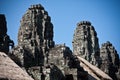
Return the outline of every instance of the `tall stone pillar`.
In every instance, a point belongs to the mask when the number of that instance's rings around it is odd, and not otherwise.
[[[73,51],[75,55],[79,56],[84,58],[94,65],[99,66],[100,62],[99,58],[100,54],[99,53],[99,45],[98,41],[97,34],[94,28],[89,21],[81,21],[81,22],[77,24],[77,27],[74,33],[73,42],[72,41],[73,45]]]
[[[14,47],[14,43],[13,40],[11,40],[9,36],[7,34],[7,24],[6,19],[4,14],[0,14],[0,51],[3,52],[8,53],[9,52],[9,48],[11,45],[12,49]]]
[[[112,42],[111,44],[108,40],[106,43],[103,43],[100,49],[100,56],[102,60],[102,63],[100,69],[101,67],[101,70],[108,74],[113,80],[117,80],[116,72],[117,74],[119,67],[119,56],[116,50],[112,44]]]

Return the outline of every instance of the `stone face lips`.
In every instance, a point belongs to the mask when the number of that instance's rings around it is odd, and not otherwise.
[[[100,50],[100,56],[102,60],[102,63],[100,68],[102,68],[100,69],[109,75],[109,76],[113,78],[113,80],[117,80],[116,73],[118,72],[119,64],[119,54],[118,56],[117,52],[112,44],[108,41],[107,42],[102,44],[102,46]]]
[[[73,42],[73,52],[74,54],[84,58],[94,65],[99,66],[100,64],[100,60],[99,62],[100,57],[98,56],[100,56],[99,51],[99,46],[98,41],[97,34],[94,28],[89,21],[81,21],[81,22],[77,24],[77,27],[74,33],[73,40],[72,44]]]

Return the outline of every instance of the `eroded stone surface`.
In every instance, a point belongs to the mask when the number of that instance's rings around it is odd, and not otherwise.
[[[113,80],[117,80],[116,73],[118,72],[119,64],[119,55],[118,55],[116,50],[112,44],[112,42],[111,44],[108,40],[107,42],[102,44],[102,46],[100,50],[100,56],[102,60],[102,62],[101,67],[100,67],[102,71],[103,71],[113,78]]]
[[[0,80],[33,80],[28,74],[27,72],[21,69],[18,65],[14,63],[14,61],[9,58],[10,57],[5,54],[6,53],[0,52]]]
[[[71,50],[63,44],[64,45],[55,45],[54,41],[53,40],[53,26],[51,22],[51,18],[48,15],[48,14],[40,4],[36,5],[32,5],[23,16],[21,21],[21,25],[18,34],[18,45],[13,48],[9,54],[9,55],[20,67],[25,68],[29,75],[30,75],[36,80],[75,80],[82,79],[87,80],[88,74],[86,71],[85,72],[81,66],[80,68],[80,63],[77,58],[73,55]]]
[[[108,75],[101,71],[96,66],[100,67],[101,69],[104,68],[109,69],[107,70],[112,70],[112,67],[115,67],[113,71],[116,69],[118,62],[118,58],[115,57],[118,56],[111,53],[117,52],[113,48],[109,46],[108,49],[110,51],[111,57],[108,58],[107,54],[102,54],[106,52],[106,50],[101,48],[102,65],[100,66],[101,58],[100,57],[98,40],[96,31],[89,21],[83,21],[79,23],[78,23],[77,27],[75,31],[73,42],[73,52],[64,44],[55,45],[54,41],[53,40],[53,26],[51,22],[51,19],[47,12],[40,4],[36,5],[32,5],[26,12],[23,16],[21,20],[21,23],[20,28],[18,34],[18,45],[13,48],[12,49],[8,54],[10,58],[14,60],[13,64],[15,62],[25,71],[35,80],[102,80],[112,80]],[[13,45],[13,43],[8,41],[11,39],[7,38],[8,42],[4,41],[4,35],[6,35],[7,29],[8,28],[2,26],[5,26],[6,26],[6,22],[4,16],[2,16],[2,20],[3,22],[1,23],[0,30],[2,31],[0,35],[1,40],[0,49],[2,48],[1,45],[8,44],[10,44],[6,46],[2,49],[6,52],[5,47],[7,47],[7,53],[8,51],[8,47]],[[108,63],[107,68],[105,63],[105,65],[104,66],[104,59],[107,59]],[[17,67],[17,66],[13,67],[12,69],[14,73],[15,72]],[[119,78],[119,75],[120,71],[116,73],[116,71],[115,72]],[[7,69],[10,69],[8,68],[7,68],[6,71],[12,71]],[[110,67],[108,66],[113,65],[115,66]],[[21,74],[25,76],[26,73]],[[8,77],[5,79],[8,79],[12,79]],[[110,74],[111,75],[111,71],[108,71]],[[0,60],[0,61],[4,62],[4,60]],[[5,78],[2,78],[0,77],[1,80]],[[0,66],[4,66],[3,64]],[[92,63],[93,65],[89,64]],[[1,73],[0,75],[4,74]],[[9,61],[10,60],[6,61],[9,62]],[[7,65],[7,64],[8,63],[4,64]]]
[[[99,46],[98,41],[97,34],[94,28],[89,21],[81,21],[81,22],[77,24],[77,27],[74,33],[73,40],[73,52],[74,54],[84,58],[94,65],[98,66],[99,68],[100,63],[100,59]]]

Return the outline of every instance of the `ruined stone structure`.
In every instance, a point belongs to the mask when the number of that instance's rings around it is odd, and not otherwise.
[[[83,21],[79,23],[78,22],[77,27],[74,34],[73,40],[72,44],[73,42],[73,53],[76,55],[84,58],[94,65],[98,66],[98,68],[100,64],[100,60],[99,45],[97,35],[97,34],[94,28],[89,21]]]
[[[2,14],[0,14],[0,51],[3,52],[8,53],[9,51],[9,47],[10,45],[13,49],[14,43],[7,34],[7,25],[5,16]]]
[[[102,60],[101,69],[103,71],[113,78],[113,80],[117,80],[116,73],[118,72],[119,66],[119,55],[118,55],[116,50],[112,44],[108,41],[107,42],[102,44],[102,46],[100,50],[100,56]]]
[[[27,55],[30,55],[33,60],[32,61],[33,63],[31,64],[36,63],[33,65],[43,65],[44,57],[45,56],[47,56],[48,50],[53,47],[54,47],[53,34],[53,26],[51,22],[51,18],[48,15],[48,14],[41,5],[32,5],[27,11],[22,18],[21,23],[21,24],[18,35],[18,46],[16,47],[20,47],[24,48],[25,52],[30,53]],[[24,64],[26,64],[25,62]]]
[[[15,63],[14,62],[14,61],[10,59],[8,55],[7,56],[4,52],[0,52],[0,80],[33,80],[29,74],[28,76],[28,73],[23,70]]]
[[[73,56],[72,52],[69,48],[64,45],[55,45],[54,41],[53,40],[53,26],[51,22],[51,18],[48,15],[48,14],[40,4],[38,5],[32,5],[23,16],[21,21],[21,25],[18,34],[18,45],[13,48],[9,54],[10,57],[21,67],[27,71],[29,75],[30,75],[36,80],[77,80],[82,79],[87,80],[88,78],[88,74],[86,71],[85,72],[81,66],[80,68],[80,63],[77,58],[78,57]]]
[[[53,24],[51,23],[51,19],[47,12],[43,7],[43,6],[39,4],[37,5],[31,5],[23,16],[20,22],[22,22],[21,23],[18,34],[18,45],[14,47],[14,43],[13,42],[6,33],[7,31],[6,23],[4,15],[0,15],[0,51],[8,53],[6,54],[0,52],[1,61],[0,64],[0,71],[2,72],[2,68],[7,70],[3,70],[3,73],[0,73],[0,79],[15,79],[32,80],[32,78],[35,80],[113,80],[110,78],[112,77],[115,80],[117,79],[113,77],[110,75],[116,76],[115,74],[117,72],[119,64],[119,59],[116,51],[112,45],[111,43],[103,44],[104,45],[110,45],[108,46],[103,46],[100,51],[98,41],[97,34],[94,28],[89,21],[83,21],[79,23],[78,24],[74,34],[73,43],[73,52],[64,44],[55,44],[54,40],[53,39],[54,34],[53,29]],[[11,70],[17,70],[11,72],[15,74],[7,74],[12,71]],[[9,52],[9,46],[12,46],[12,48]],[[114,74],[110,72],[110,70],[113,70]],[[108,73],[111,77],[110,77],[105,73]],[[100,67],[102,69],[97,68],[96,66]],[[10,68],[6,67],[10,65]],[[16,71],[19,72],[19,74],[16,73]],[[4,62],[5,58],[7,60]],[[100,66],[101,62],[102,60],[102,66],[101,64]],[[119,76],[119,72],[118,75],[116,75]],[[10,58],[7,57],[9,56]]]
[[[60,79],[63,80],[77,80],[82,79],[87,80],[88,78],[88,73],[85,71],[84,70],[80,65],[80,62],[76,56],[72,55],[72,51],[68,48],[70,47],[66,47],[64,43],[63,45],[57,45],[52,49],[50,50],[48,59],[50,60],[47,62],[57,65],[58,69],[60,69],[60,71],[62,71],[63,76],[64,74],[64,79]],[[57,79],[58,80],[57,78],[59,78],[59,76],[56,76],[56,78],[55,80],[56,80]],[[55,76],[54,74],[53,76]]]

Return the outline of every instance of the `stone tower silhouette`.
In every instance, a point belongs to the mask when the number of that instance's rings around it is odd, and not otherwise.
[[[44,57],[45,56],[46,56],[48,52],[47,52],[50,48],[54,47],[53,34],[53,26],[51,22],[51,18],[48,15],[48,14],[40,4],[38,5],[31,5],[31,6],[23,16],[21,21],[21,25],[18,33],[18,45],[23,47],[35,60],[36,61],[32,63],[36,63],[36,65],[43,65],[44,59],[43,61]]]
[[[89,21],[81,21],[81,22],[77,24],[77,27],[74,34],[73,39],[73,53],[76,55],[80,56],[84,58],[94,65],[99,66],[100,64],[99,58],[100,60],[99,45],[97,35],[97,34],[94,28]]]
[[[14,47],[14,43],[13,40],[10,39],[9,35],[7,35],[7,24],[6,19],[4,14],[0,14],[0,51],[3,52],[8,53],[9,52],[9,48],[11,45],[12,49]]]

